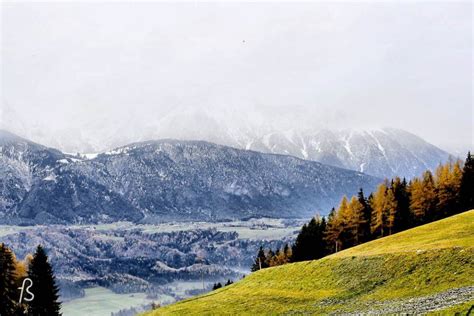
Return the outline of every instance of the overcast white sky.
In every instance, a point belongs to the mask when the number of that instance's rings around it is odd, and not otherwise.
[[[139,129],[143,122],[161,117],[178,109],[202,109],[225,118],[229,110],[248,114],[249,119],[258,117],[282,128],[321,127],[341,128],[348,127],[368,128],[389,126],[407,129],[435,144],[446,147],[473,147],[472,40],[472,4],[468,1],[455,3],[401,2],[382,2],[348,3],[338,2],[298,3],[100,3],[2,3],[2,22],[1,68],[2,90],[0,121],[15,119],[25,129],[32,127],[52,137],[61,130],[86,128],[94,136],[94,126],[112,129],[134,117],[134,129]]]

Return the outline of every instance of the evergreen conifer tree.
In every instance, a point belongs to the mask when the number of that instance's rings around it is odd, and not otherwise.
[[[405,177],[402,181],[399,177],[396,177],[392,183],[391,189],[393,192],[396,201],[397,209],[396,214],[397,218],[395,220],[396,224],[392,232],[398,232],[410,228],[412,224],[412,216],[410,210],[410,198],[408,190],[408,186]]]
[[[371,218],[372,210],[369,201],[373,199],[373,195],[371,194],[367,200],[365,197],[362,188],[361,188],[358,193],[358,199],[360,204],[363,205],[364,222],[362,226],[363,235],[362,238],[361,242],[364,242],[370,240],[370,236],[371,236],[370,232]]]
[[[298,235],[295,243],[293,247],[291,257],[291,261],[294,262],[309,260],[319,259],[327,254],[327,248],[325,239],[326,221],[324,218],[312,218],[309,223],[304,225],[302,229]],[[287,253],[288,249],[283,251]]]
[[[474,158],[469,151],[463,169],[462,173],[462,177],[460,187],[460,197],[461,211],[465,211],[469,210],[474,209]]]
[[[252,272],[257,271],[261,269],[269,267],[268,266],[266,260],[266,256],[264,250],[262,246],[260,246],[258,253],[253,265],[252,264],[251,270]]]
[[[327,247],[325,239],[326,221],[324,217],[322,218],[318,217],[311,220],[309,227],[310,236],[309,253],[309,260],[313,260],[318,259],[324,257],[327,253]]]
[[[285,244],[284,249],[283,247],[283,251],[285,258],[285,263],[291,262],[293,254],[292,249],[288,244]]]
[[[309,246],[309,231],[307,225],[308,224],[304,224],[301,229],[297,237],[292,249],[292,262],[297,262],[301,261],[308,260],[307,249]]]
[[[40,246],[38,246],[29,267],[28,276],[33,282],[32,291],[35,297],[29,304],[29,315],[36,316],[51,316],[60,315],[60,302],[58,302],[58,288],[55,282],[55,278],[53,274],[52,268],[48,261],[48,258],[44,249]]]

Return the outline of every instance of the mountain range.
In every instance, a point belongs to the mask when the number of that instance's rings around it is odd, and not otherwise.
[[[331,165],[362,172],[382,178],[404,177],[409,179],[420,175],[423,171],[435,169],[439,164],[448,160],[451,155],[425,141],[419,137],[404,130],[389,128],[370,130],[356,130],[352,129],[342,130],[320,130],[316,132],[288,132],[272,133],[264,136],[247,144],[246,148],[263,152],[285,154],[309,160],[316,161]]]
[[[102,123],[109,118],[101,118],[81,123],[82,129],[72,127],[47,133],[39,126],[25,126],[10,112],[14,109],[6,109],[0,122],[3,127],[34,141],[71,153],[95,153],[102,152],[136,142],[158,139],[200,140],[241,149],[253,150],[261,152],[287,155],[366,173],[377,177],[386,178],[397,176],[411,178],[418,176],[425,170],[434,168],[449,159],[450,154],[419,137],[404,130],[392,128],[370,129],[332,129],[306,126],[288,128],[281,124],[277,127],[269,123],[265,117],[246,115],[242,113],[232,113],[227,116],[218,117],[214,114],[197,110],[182,111],[178,110],[159,117],[151,113],[145,118],[133,113],[125,119],[108,124]]]
[[[366,174],[327,165],[286,155],[270,154],[234,148],[202,141],[159,140],[135,143],[96,155],[84,156],[74,156],[35,143],[5,131],[0,131],[0,218],[2,222],[25,224],[52,223],[95,223],[121,221],[148,222],[238,219],[263,216],[283,218],[309,217],[317,213],[326,214],[344,195],[355,194],[360,187],[369,193],[382,180]]]

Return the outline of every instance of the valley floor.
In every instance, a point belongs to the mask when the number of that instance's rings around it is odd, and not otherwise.
[[[108,315],[121,309],[126,309],[135,306],[139,306],[152,303],[152,300],[146,298],[146,293],[117,294],[108,289],[101,287],[97,287],[95,288],[90,288],[85,290],[85,296],[62,304],[61,312],[66,316],[81,316],[85,315],[92,316],[101,316]],[[173,301],[172,297],[164,298],[164,300]]]

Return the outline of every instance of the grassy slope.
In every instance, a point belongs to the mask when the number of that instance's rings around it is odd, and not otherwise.
[[[156,310],[152,315],[173,315],[177,314],[200,315],[248,314],[253,315],[291,313],[326,313],[336,311],[363,311],[371,307],[371,303],[433,294],[453,288],[474,285],[472,277],[474,273],[474,210],[352,248],[319,260],[297,263],[263,270],[252,274],[236,284]]]

